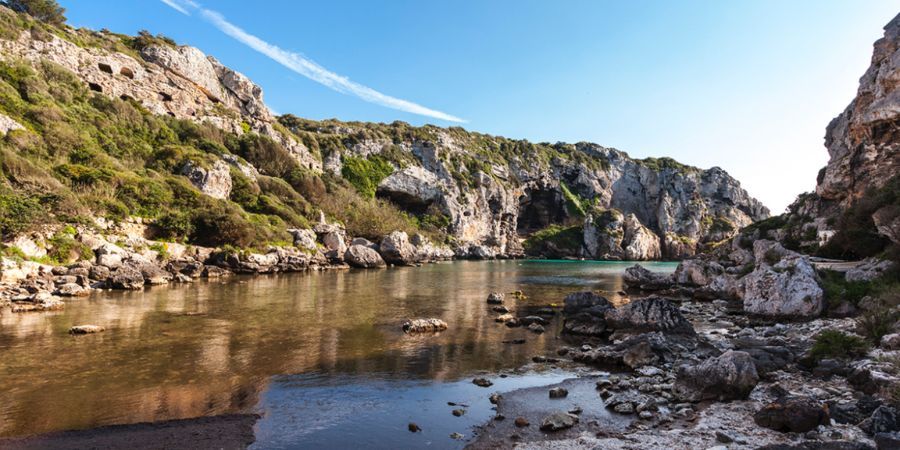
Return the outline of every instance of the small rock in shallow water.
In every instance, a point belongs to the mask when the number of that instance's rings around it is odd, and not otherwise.
[[[487,298],[487,303],[489,304],[498,305],[503,303],[504,295],[504,294],[496,292],[492,292]]]
[[[482,387],[488,387],[493,385],[493,383],[489,380],[485,378],[476,378],[471,382],[476,385]]]
[[[644,420],[650,419],[653,417],[653,413],[649,411],[642,411],[639,413],[639,417],[642,419],[646,419]]]
[[[498,393],[492,393],[489,398],[490,403],[495,405],[499,404],[500,400],[502,399],[502,395]]]
[[[460,440],[464,439],[464,435],[460,434],[462,433],[455,432],[450,434],[450,437],[455,440]]]
[[[576,406],[574,407],[567,412],[570,414],[578,415],[582,414],[583,410],[580,406]]]
[[[510,312],[508,308],[504,306],[500,305],[496,305],[498,306],[494,306],[491,308],[493,312],[504,314]]]
[[[420,427],[415,423],[409,423],[408,426],[408,430],[413,433],[422,431]]]
[[[511,314],[507,313],[499,315],[495,318],[495,322],[504,323],[508,322],[516,320],[515,319],[515,317]]]
[[[507,344],[523,344],[527,341],[524,339],[515,339],[511,340],[508,340],[502,341],[502,343]]]
[[[541,424],[540,429],[543,431],[556,431],[573,427],[579,420],[577,416],[559,411],[561,412],[556,412],[544,418]]]
[[[541,334],[545,332],[545,328],[541,325],[536,323],[532,323],[532,324],[528,326],[528,330],[538,334]]]
[[[501,421],[505,420],[505,416],[502,414],[497,413],[493,418],[493,420],[497,421]]]
[[[565,389],[561,387],[556,387],[558,388],[553,388],[549,390],[549,398],[564,398],[568,395],[568,391]]]
[[[430,318],[428,319],[420,319],[408,320],[403,323],[402,328],[404,332],[409,333],[437,332],[446,330],[448,327],[447,323],[442,320],[434,318]]]
[[[453,415],[457,417],[459,417],[465,414],[465,410],[463,409],[454,409],[452,412]]]
[[[105,329],[104,327],[96,325],[80,325],[76,326],[73,326],[69,331],[70,334],[87,334],[98,333],[104,331]]]
[[[622,414],[633,414],[634,412],[634,408],[632,404],[630,403],[622,403],[617,405],[613,408],[615,412]]]
[[[524,427],[528,427],[530,424],[528,420],[523,417],[517,417],[515,420],[515,426],[520,428]]]

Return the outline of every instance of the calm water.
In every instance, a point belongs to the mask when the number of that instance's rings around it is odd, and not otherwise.
[[[490,291],[525,291],[527,301],[506,301],[520,309],[558,304],[567,293],[588,289],[602,291],[615,300],[622,287],[620,273],[633,263],[521,261],[475,262],[462,261],[421,267],[231,278],[227,280],[154,288],[141,292],[114,292],[70,301],[62,312],[17,314],[0,312],[0,436],[28,435],[52,431],[250,411],[265,414],[257,426],[257,446],[287,448],[372,440],[372,446],[425,445],[443,448],[463,445],[447,437],[453,431],[471,437],[470,427],[490,418],[487,393],[556,382],[572,375],[558,370],[497,378],[489,391],[470,384],[471,376],[483,372],[495,375],[525,365],[532,356],[553,351],[560,322],[554,321],[543,336],[497,324],[484,299]],[[446,321],[451,329],[438,335],[407,336],[399,328],[404,318],[437,317]],[[66,330],[77,324],[103,325],[108,331],[94,335],[70,337]],[[447,401],[470,404],[469,412],[461,418],[451,416]],[[672,271],[674,263],[647,263],[651,270]],[[417,422],[426,432],[413,435],[405,430],[409,421]],[[501,341],[526,337],[525,345],[507,345]]]

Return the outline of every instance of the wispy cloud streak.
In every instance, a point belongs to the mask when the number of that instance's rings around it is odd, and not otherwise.
[[[159,0],[182,14],[191,15],[188,8],[193,9],[222,32],[293,71],[338,92],[356,96],[365,101],[402,111],[446,121],[463,123],[464,119],[405,100],[384,94],[376,90],[353,81],[348,78],[332,72],[300,54],[288,51],[265,41],[230,22],[220,13],[205,8],[190,0]]]

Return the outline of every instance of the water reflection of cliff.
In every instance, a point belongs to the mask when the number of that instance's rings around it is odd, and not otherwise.
[[[603,274],[604,267],[586,265],[575,271],[566,266],[567,277],[558,277],[559,267],[517,262],[458,263],[386,270],[317,273],[248,278],[151,289],[140,293],[111,293],[69,302],[64,312],[0,315],[0,435],[8,436],[110,424],[185,418],[251,409],[272,375],[312,372],[366,374],[377,376],[453,380],[479,370],[495,370],[519,365],[551,344],[556,333],[538,335],[496,324],[484,301],[488,292],[522,289],[529,295],[528,306],[560,302],[565,293],[587,288],[619,291],[621,282],[616,274]],[[437,336],[405,336],[398,325],[406,317],[440,317],[449,323],[452,329]],[[69,326],[88,323],[102,325],[109,331],[97,335],[72,337],[67,334]],[[500,341],[528,336],[525,345],[504,345]]]

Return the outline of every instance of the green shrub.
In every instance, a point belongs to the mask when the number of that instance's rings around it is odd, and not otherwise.
[[[275,177],[287,177],[291,172],[299,167],[299,165],[292,155],[279,144],[271,139],[257,134],[252,133],[242,135],[239,143],[238,154],[253,165],[263,174]]]
[[[374,198],[377,186],[381,181],[392,173],[394,168],[389,162],[378,156],[374,156],[368,159],[348,156],[343,158],[343,166],[341,172],[342,176],[361,194],[367,197]]]
[[[844,273],[830,270],[820,272],[820,284],[823,290],[825,299],[828,305],[834,307],[843,301],[847,301],[856,306],[862,298],[873,293],[877,287],[872,281],[847,281]]]
[[[525,240],[524,245],[526,252],[530,255],[544,255],[548,257],[557,257],[575,254],[581,249],[583,241],[583,230],[582,226],[578,225],[567,227],[556,225],[552,225],[544,229],[534,233]]]
[[[822,359],[831,358],[847,358],[863,356],[869,351],[869,345],[863,338],[836,330],[824,330],[815,336],[813,345],[810,351],[810,355],[817,361]]]
[[[89,247],[74,238],[75,231],[72,227],[68,227],[54,234],[48,241],[48,250],[47,257],[51,262],[59,264],[66,264],[79,259],[91,259],[95,256]]]
[[[586,214],[584,206],[582,204],[582,198],[571,192],[566,183],[560,182],[559,186],[565,200],[565,206],[568,216],[579,219],[583,219]]]
[[[872,215],[881,208],[893,206],[900,207],[900,175],[895,175],[879,189],[873,189],[862,196],[851,206],[843,211],[836,221],[836,234],[818,251],[821,256],[844,259],[859,259],[884,253],[889,254],[897,254],[896,246],[888,239],[879,233],[875,227]]]
[[[4,193],[0,187],[0,237],[5,238],[27,230],[44,219],[45,212],[39,197],[23,196],[13,193]]]
[[[14,11],[27,13],[38,20],[52,25],[61,26],[66,22],[65,11],[55,0],[3,0],[5,5]]]

